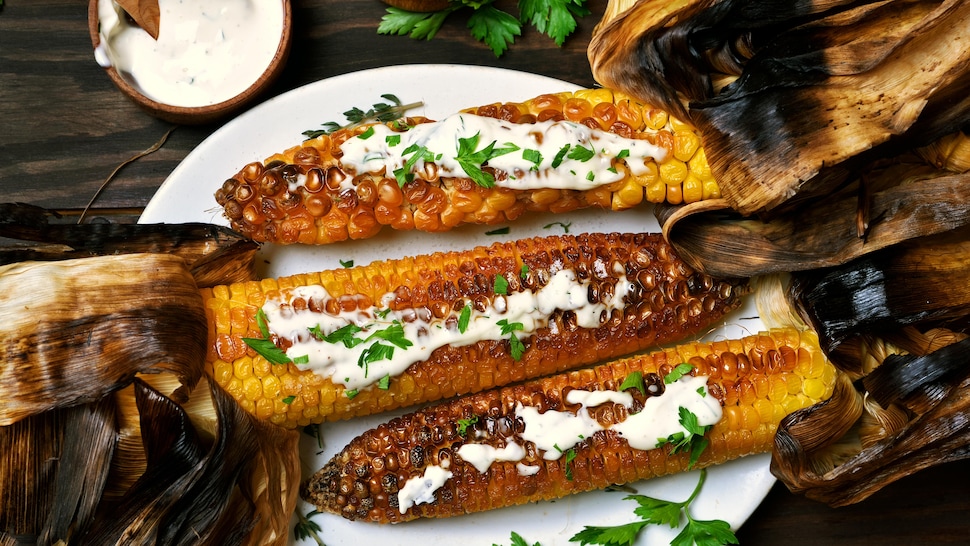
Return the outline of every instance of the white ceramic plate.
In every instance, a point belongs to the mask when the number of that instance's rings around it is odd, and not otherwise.
[[[438,119],[462,108],[495,102],[524,100],[543,93],[573,90],[575,85],[542,76],[494,68],[451,65],[407,65],[382,68],[343,75],[304,86],[267,101],[226,124],[192,151],[158,190],[141,217],[141,223],[207,222],[227,225],[212,195],[224,181],[246,164],[301,142],[303,130],[315,129],[327,121],[345,122],[343,112],[355,106],[366,110],[389,92],[406,103],[420,101],[425,105],[409,113]],[[586,525],[616,525],[633,521],[636,504],[617,492],[594,492],[556,501],[443,520],[426,520],[391,526],[352,522],[328,514],[314,515],[327,546],[371,544],[402,545],[509,544],[511,531],[517,532],[531,544],[539,542],[544,546],[564,545]],[[570,214],[542,215],[514,222],[505,235],[485,235],[497,226],[469,226],[443,234],[386,232],[369,241],[350,242],[321,247],[265,245],[261,252],[260,275],[277,276],[310,270],[339,268],[341,260],[364,264],[371,261],[443,250],[467,248],[500,240],[563,233],[566,223],[571,234],[586,231],[657,231],[659,227],[649,207],[620,213],[587,210]],[[701,495],[691,507],[695,518],[725,520],[737,529],[765,497],[774,480],[768,469],[768,456],[754,456],[711,469]],[[315,441],[305,434],[301,450],[305,473],[311,474],[359,433],[393,416],[384,415],[323,426],[325,447],[321,452]],[[686,500],[698,479],[697,472],[631,484],[640,493],[670,500]],[[751,304],[729,316],[713,336],[739,336],[763,328]],[[641,533],[637,544],[667,544],[678,531],[652,526]],[[300,502],[298,510],[308,513],[313,506]]]

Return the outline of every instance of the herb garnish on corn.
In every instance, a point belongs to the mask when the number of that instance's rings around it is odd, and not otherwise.
[[[587,207],[622,210],[647,202],[681,204],[719,197],[721,191],[712,176],[698,135],[691,127],[654,108],[604,88],[538,96],[522,103],[499,103],[468,109],[437,122],[415,117],[384,123],[367,123],[324,134],[240,170],[214,194],[234,230],[262,242],[320,244],[372,237],[385,227],[441,233],[462,224],[502,224],[532,212],[560,213]]]
[[[737,306],[748,289],[745,281],[713,279],[686,268],[659,234],[583,234],[532,238],[480,247],[468,251],[441,253],[281,278],[214,287],[203,291],[210,327],[208,360],[214,379],[255,415],[291,427],[328,420],[337,420],[477,391],[627,354],[700,333]]]

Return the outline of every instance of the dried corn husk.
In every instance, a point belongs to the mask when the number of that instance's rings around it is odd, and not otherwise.
[[[940,326],[961,330],[970,326],[970,227],[931,237],[918,239],[876,252],[837,268],[793,274],[789,295],[802,316],[820,336],[820,342],[830,358],[845,369],[859,371],[853,363],[858,355],[857,345],[849,342],[856,338],[880,338],[894,341],[898,346],[906,340],[900,334],[907,327],[931,328]],[[907,346],[912,351],[919,347]]]
[[[182,544],[285,544],[300,477],[296,433],[255,420],[218,386],[206,384],[203,373],[208,327],[195,274],[214,274],[217,282],[227,282],[220,272],[245,270],[255,247],[229,232],[209,226],[54,227],[33,223],[35,208],[0,208],[15,213],[0,220],[2,236],[66,243],[28,254],[48,261],[11,262],[0,267],[0,414],[0,540],[0,544],[147,543]],[[242,253],[242,269],[232,262],[233,251]]]
[[[966,448],[970,438],[970,425],[965,417],[970,413],[970,369],[965,365],[970,353],[970,340],[960,334],[960,340],[925,355],[895,355],[888,357],[865,381],[867,392],[856,392],[848,382],[824,405],[818,405],[793,413],[783,421],[776,436],[771,470],[789,489],[833,506],[842,506],[863,500],[889,483],[925,468],[970,456]],[[859,407],[866,408],[866,414],[855,420]],[[872,421],[880,421],[881,426],[873,426]]]
[[[50,409],[94,401],[128,384],[137,373],[169,371],[192,387],[202,375],[207,341],[207,321],[196,283],[180,257],[164,254],[131,254],[49,262],[27,262],[0,266],[0,316],[5,317],[0,327],[0,425],[8,425]]]
[[[20,243],[0,248],[0,265],[25,261],[52,261],[115,254],[143,253],[176,254],[185,260],[200,287],[229,282],[238,282],[255,279],[255,254],[259,245],[224,227],[198,223],[172,224],[114,224],[110,223],[76,224],[58,223],[56,213],[34,206],[21,203],[0,203],[0,236]]]
[[[691,266],[712,275],[749,277],[770,273],[799,271],[835,266],[904,241],[941,233],[970,225],[970,172],[958,173],[941,170],[924,163],[913,154],[897,161],[873,165],[841,190],[825,198],[791,207],[787,214],[768,219],[743,217],[731,210],[728,203],[706,202],[704,207],[659,207],[658,214],[666,237]]]
[[[967,121],[970,110],[970,4],[959,1],[786,2],[725,0],[720,1],[612,0],[603,21],[597,26],[588,51],[594,75],[601,85],[616,88],[692,121],[702,133],[709,162],[728,206],[746,216],[774,209],[795,196],[824,169],[863,154],[886,154],[877,147],[895,151],[922,145],[959,129]]]

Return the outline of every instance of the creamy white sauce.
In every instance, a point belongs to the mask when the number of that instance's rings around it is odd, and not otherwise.
[[[314,300],[320,304],[332,298],[322,286],[304,286],[288,291],[284,300],[269,300],[262,306],[270,332],[293,342],[285,353],[301,366],[350,389],[359,389],[378,382],[386,376],[396,377],[412,364],[427,359],[435,349],[448,345],[463,346],[479,341],[508,339],[512,335],[523,338],[550,324],[549,319],[555,311],[575,311],[578,325],[585,328],[598,327],[603,317],[625,306],[624,298],[633,285],[623,276],[614,287],[614,296],[609,302],[592,304],[587,301],[588,283],[578,281],[571,270],[560,270],[553,275],[547,285],[535,291],[528,289],[494,297],[491,306],[483,312],[472,311],[465,332],[460,331],[456,325],[447,325],[445,320],[404,320],[416,314],[413,309],[391,311],[384,307],[374,306],[334,315],[306,310],[294,311],[291,306],[294,299]],[[312,335],[310,329],[317,327],[326,336],[348,325],[366,328],[355,337],[362,338],[393,325],[403,330],[403,338],[411,342],[411,346],[404,348],[395,346],[390,356],[359,366],[361,356],[375,344],[392,345],[388,341],[377,339],[348,347],[344,343],[323,341]],[[500,321],[521,324],[522,329],[511,332],[504,332]]]
[[[466,462],[473,465],[481,472],[485,472],[491,465],[494,461],[520,461],[525,455],[525,451],[522,446],[514,442],[510,442],[503,448],[496,448],[487,444],[474,444],[470,443],[464,444],[458,449],[458,455]]]
[[[718,400],[708,392],[706,376],[686,376],[668,385],[662,395],[648,397],[641,411],[610,427],[629,442],[634,449],[645,450],[656,449],[670,435],[680,432],[688,433],[680,424],[679,408],[683,407],[696,415],[700,426],[714,425],[722,418],[723,412]],[[573,390],[565,397],[568,403],[582,405],[577,412],[548,410],[541,413],[534,407],[517,404],[514,414],[524,422],[524,430],[516,437],[533,443],[542,453],[545,460],[556,460],[584,439],[606,428],[589,415],[588,408],[607,403],[618,404],[630,409],[635,401],[628,393],[616,391],[593,391]],[[485,473],[495,461],[515,462],[519,476],[531,476],[540,472],[540,466],[523,464],[526,449],[517,442],[509,441],[504,448],[496,448],[487,444],[465,443],[456,452],[464,462],[472,465],[481,473]],[[423,476],[410,479],[398,494],[401,514],[416,503],[434,501],[434,493],[454,474],[444,468],[437,466],[428,466]]]
[[[176,106],[193,107],[219,103],[234,97],[254,83],[269,65],[277,50],[282,37],[283,21],[283,6],[281,0],[159,0],[160,19],[158,40],[153,40],[148,33],[127,20],[122,9],[112,0],[99,0],[100,46],[95,52],[96,60],[103,66],[114,66],[119,73],[148,97],[159,102]]]
[[[454,474],[441,466],[431,465],[425,468],[424,475],[411,478],[398,491],[399,512],[403,514],[414,505],[433,502],[435,492]]]
[[[408,150],[418,147],[428,150],[444,176],[465,177],[471,175],[458,159],[459,139],[478,137],[475,153],[494,143],[495,149],[516,147],[515,151],[489,158],[484,164],[509,175],[494,181],[497,186],[521,189],[553,188],[585,190],[621,180],[624,175],[615,168],[615,162],[624,161],[632,174],[646,173],[646,159],[661,161],[666,157],[666,150],[645,140],[631,139],[569,121],[548,121],[531,124],[518,124],[492,118],[468,114],[456,114],[440,121],[420,124],[404,132],[395,132],[383,125],[376,125],[371,135],[349,139],[341,145],[342,165],[357,174],[385,172],[387,177],[406,166],[407,161],[416,155]],[[412,166],[410,172],[421,172],[425,160],[421,157]],[[589,157],[570,154],[589,151]],[[568,148],[565,157],[560,152]]]
[[[712,425],[720,421],[723,411],[718,400],[709,394],[706,376],[686,377],[668,385],[662,395],[647,398],[642,410],[609,427],[628,441],[631,447],[641,450],[655,449],[661,441],[678,432],[685,432],[679,421],[679,408],[683,407],[696,415],[700,426]],[[633,404],[633,397],[628,393],[616,391],[590,391],[574,390],[569,392],[566,399],[568,403],[582,405],[577,412],[548,410],[540,413],[537,408],[520,404],[516,405],[515,416],[524,421],[524,431],[517,436],[523,440],[531,442],[543,453],[543,459],[556,460],[580,442],[605,428],[589,414],[588,408],[607,403],[619,404],[629,409]],[[475,458],[474,466],[481,472],[487,471],[486,458]],[[460,456],[468,443],[458,450]],[[477,450],[468,451],[477,455]]]

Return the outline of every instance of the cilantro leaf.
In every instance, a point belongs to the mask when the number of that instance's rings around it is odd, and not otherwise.
[[[364,341],[354,336],[364,329],[357,325],[352,323],[339,328],[328,334],[324,334],[318,325],[309,329],[310,333],[317,339],[334,344],[341,343],[347,348],[352,348]]]
[[[514,41],[515,36],[521,36],[521,24],[519,19],[504,11],[498,9],[489,4],[477,9],[469,16],[467,25],[473,37],[487,45],[497,57],[501,56]]]

